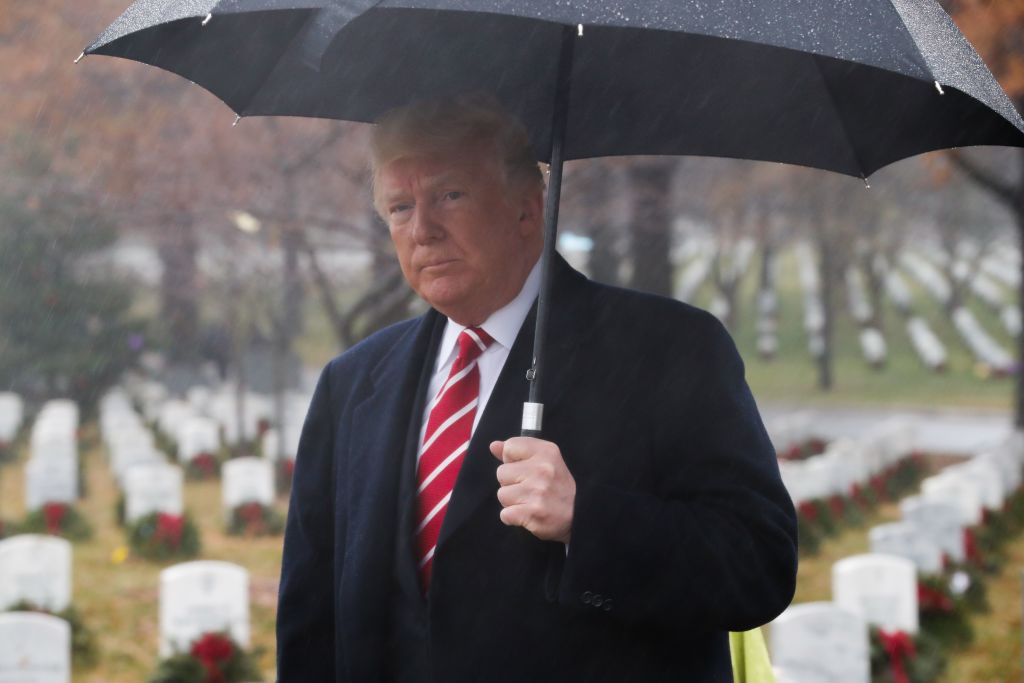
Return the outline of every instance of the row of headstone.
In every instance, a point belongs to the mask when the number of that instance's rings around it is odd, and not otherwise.
[[[155,460],[131,462],[118,479],[125,501],[125,521],[130,523],[154,512],[182,515],[184,511],[183,497],[184,473],[181,466],[169,464],[159,454]],[[227,460],[222,469],[222,506],[226,518],[236,506],[253,502],[268,506],[273,505],[275,494],[275,480],[271,460],[259,457],[243,457]],[[104,399],[101,408],[101,423],[123,427],[132,424],[130,415],[123,412],[127,406],[113,393]],[[139,423],[127,431],[146,428]],[[112,435],[108,443],[117,443],[117,436]]]
[[[906,317],[906,329],[913,348],[921,362],[929,369],[937,372],[945,370],[947,363],[947,353],[945,347],[925,320],[913,313],[913,297],[905,279],[897,269],[888,269],[884,271],[883,281],[886,292],[894,307]],[[862,347],[866,343],[862,339]]]
[[[865,327],[860,330],[858,337],[861,348],[862,354],[870,366],[877,368],[881,367],[885,364],[887,357],[887,345],[884,337],[878,329],[873,327]]]
[[[124,499],[124,521],[130,524],[152,513],[182,515],[184,511],[183,496],[184,473],[181,468],[168,463],[166,456],[155,447],[152,432],[148,429],[123,392],[114,390],[101,400],[100,411],[101,435],[106,446],[115,479]]]
[[[952,313],[952,321],[960,335],[977,360],[998,372],[1009,372],[1013,365],[1013,356],[984,330],[970,309],[963,307],[958,307]]]
[[[934,371],[942,371],[947,367],[948,357],[945,347],[923,317],[912,316],[907,319],[906,328],[913,348],[924,365]]]
[[[123,489],[128,471],[136,465],[149,465],[166,463],[166,457],[156,446],[153,434],[133,408],[126,394],[115,390],[101,400],[99,420],[101,435],[114,476],[119,486]]]
[[[779,346],[778,339],[778,328],[779,302],[776,288],[778,265],[778,259],[776,254],[773,250],[762,262],[766,271],[762,276],[755,303],[755,313],[756,317],[755,328],[757,339],[756,343],[758,352],[763,358],[772,358],[777,354]]]
[[[814,430],[814,415],[808,411],[792,411],[765,418],[764,424],[777,454],[782,455],[792,453],[801,448],[809,441],[817,436]]]
[[[901,313],[905,315],[909,315],[911,311],[913,303],[913,298],[905,279],[899,271],[895,269],[890,269],[886,271],[883,282],[887,294],[894,307]]]
[[[251,441],[264,435],[276,412],[272,397],[251,392],[238,393],[236,388],[227,384],[214,388],[196,386],[189,389],[184,398],[175,398],[156,382],[144,382],[132,389],[142,405],[145,419],[154,422],[163,434],[176,443],[179,462],[186,464],[201,453],[216,453],[223,444],[234,445],[244,440]],[[283,423],[284,439],[282,455],[288,456],[299,431],[311,398],[310,392],[288,391],[283,398]],[[264,452],[275,458],[279,455],[276,447],[273,452]]]
[[[1009,304],[1000,309],[999,316],[1004,328],[1011,336],[1015,338],[1021,334],[1022,330],[1022,319],[1021,310],[1017,305]]]
[[[874,313],[868,294],[863,274],[860,269],[855,266],[849,266],[845,273],[845,280],[848,306],[851,316],[859,325],[867,325],[872,321]]]
[[[692,302],[698,290],[708,277],[710,273],[714,255],[714,251],[705,251],[698,254],[686,265],[681,274],[675,288],[675,298],[681,301]]]
[[[998,280],[1006,286],[1016,290],[1020,285],[1020,279],[1021,275],[1019,262],[1015,262],[1014,259],[1005,258],[1001,258],[996,254],[1005,253],[1002,249],[982,259],[980,267],[980,270]]]
[[[914,427],[912,423],[892,420],[878,425],[858,439],[844,438],[830,442],[824,453],[803,460],[779,462],[780,469],[784,483],[795,504],[836,495],[849,495],[854,485],[863,486],[874,476],[912,454],[914,450]]]
[[[42,408],[33,424],[30,439],[30,456],[25,467],[25,489],[26,507],[31,512],[48,503],[58,503],[73,504],[79,497],[77,432],[79,421],[78,406],[72,401],[64,399],[48,401]]]
[[[925,289],[939,304],[946,306],[952,297],[952,289],[946,277],[937,269],[933,263],[917,253],[905,251],[900,255],[900,263]]]
[[[808,351],[812,357],[819,358],[825,351],[824,329],[825,325],[825,310],[820,291],[821,289],[817,263],[811,246],[805,242],[797,243],[795,250],[798,269],[798,277],[802,293],[804,314],[803,325],[807,338]]]
[[[792,605],[770,625],[770,649],[778,683],[870,683],[871,673],[869,626],[916,635],[919,629],[916,569],[909,560],[891,555],[872,553],[845,558],[835,563],[832,570],[832,600]]]
[[[250,646],[249,573],[241,566],[219,561],[197,561],[175,565],[163,570],[160,575],[159,614],[159,654],[164,657],[187,650],[191,643],[205,632],[226,632],[242,647]],[[53,616],[28,612],[7,611],[0,614],[0,681],[14,683],[68,683],[70,679],[70,633],[68,623]],[[61,539],[31,536],[11,538],[0,542],[0,598],[7,606],[26,600],[56,612],[67,607],[70,597],[70,547]]]
[[[778,336],[778,299],[776,293],[773,289],[764,288],[758,292],[756,300],[756,313],[757,317],[755,325],[757,352],[764,358],[773,358],[778,352],[779,347]]]
[[[969,279],[968,284],[971,291],[976,297],[993,310],[997,312],[1001,310],[1006,304],[1006,300],[1005,291],[989,277],[983,273],[977,272]]]
[[[948,468],[923,482],[921,495],[901,500],[902,521],[873,527],[869,533],[871,553],[841,559],[832,568],[832,602],[817,602],[792,605],[770,625],[771,655],[779,683],[808,683],[826,681],[845,683],[867,683],[870,679],[870,647],[868,626],[914,634],[919,631],[917,575],[941,573],[944,554],[956,563],[965,560],[964,529],[980,522],[982,509],[999,510],[1007,496],[1021,487],[1024,445],[1016,436],[998,448]]]
[[[24,416],[24,405],[20,396],[10,392],[0,392],[0,446],[13,442],[22,424]]]

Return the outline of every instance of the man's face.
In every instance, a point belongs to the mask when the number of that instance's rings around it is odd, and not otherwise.
[[[447,153],[423,153],[395,159],[378,170],[375,189],[377,207],[388,224],[404,276],[415,291],[433,307],[462,325],[477,325],[516,296],[541,250],[542,200],[539,188],[529,192],[510,192],[495,153],[483,146]]]

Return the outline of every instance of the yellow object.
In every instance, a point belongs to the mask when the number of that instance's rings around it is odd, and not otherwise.
[[[114,549],[111,554],[111,562],[116,565],[123,563],[128,558],[128,548],[122,545]]]
[[[730,648],[734,679],[734,683],[776,683],[763,634],[759,628],[744,632],[729,632]]]

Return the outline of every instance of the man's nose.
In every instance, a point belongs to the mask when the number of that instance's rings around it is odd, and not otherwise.
[[[438,218],[433,207],[426,202],[417,202],[414,208],[412,236],[417,243],[425,244],[437,241],[444,237],[444,226]]]

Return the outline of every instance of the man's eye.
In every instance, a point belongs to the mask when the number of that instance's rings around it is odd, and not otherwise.
[[[464,192],[458,191],[449,191],[444,193],[443,198],[447,200],[456,200],[464,196]]]
[[[391,206],[390,206],[388,210],[389,214],[394,215],[402,213],[409,210],[411,208],[411,204],[396,204]]]

